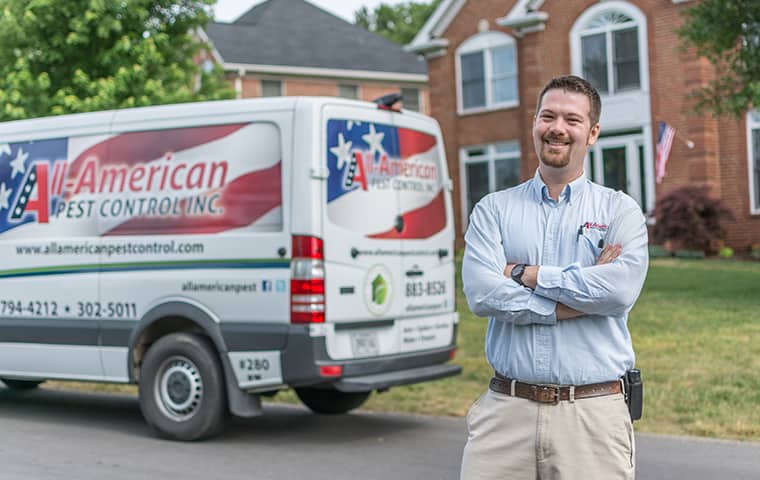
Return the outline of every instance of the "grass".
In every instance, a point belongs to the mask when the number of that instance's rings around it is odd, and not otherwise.
[[[760,263],[708,260],[654,259],[651,264],[644,291],[628,319],[637,355],[637,366],[641,368],[645,383],[644,418],[635,425],[638,431],[760,441],[760,307]],[[363,408],[372,410],[458,416],[465,415],[470,405],[486,388],[491,372],[484,356],[484,339],[487,321],[470,314],[460,289],[456,294],[460,313],[456,363],[463,366],[463,374],[456,377],[416,385],[394,388],[385,393],[373,395]],[[76,388],[102,391],[135,392],[134,387],[91,384],[72,384]],[[282,392],[275,397],[276,401],[294,403],[298,400],[292,392]],[[53,388],[71,388],[72,383],[50,382]]]

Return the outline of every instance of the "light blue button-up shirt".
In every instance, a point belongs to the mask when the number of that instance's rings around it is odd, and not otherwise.
[[[551,197],[537,170],[535,177],[519,186],[487,195],[474,208],[465,238],[466,244],[462,270],[464,291],[471,310],[477,315],[490,318],[486,338],[486,356],[492,367],[501,374],[524,382],[570,385],[579,385],[616,380],[634,365],[635,357],[627,325],[628,313],[639,295],[645,279],[648,266],[648,243],[645,219],[638,204],[626,194],[596,184],[582,176],[566,186],[556,202]],[[523,263],[540,266],[536,290],[521,286],[503,274],[507,263]],[[622,245],[621,255],[608,265],[594,265],[604,246],[610,243]],[[555,310],[558,302],[584,313],[581,317],[557,321]]]

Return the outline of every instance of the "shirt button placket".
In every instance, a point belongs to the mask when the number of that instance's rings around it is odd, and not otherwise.
[[[542,325],[538,325],[535,331],[535,362],[534,367],[537,376],[546,382],[550,377],[551,351],[552,340],[551,339],[552,327]],[[546,202],[545,204],[548,208],[548,215],[546,216],[545,235],[542,252],[542,259],[541,264],[548,265],[555,265],[556,263],[559,220],[559,212],[558,205],[553,202]]]

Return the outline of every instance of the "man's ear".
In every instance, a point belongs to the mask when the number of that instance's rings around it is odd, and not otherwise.
[[[600,124],[597,122],[590,130],[587,142],[587,146],[592,146],[597,140],[599,136],[600,132]]]

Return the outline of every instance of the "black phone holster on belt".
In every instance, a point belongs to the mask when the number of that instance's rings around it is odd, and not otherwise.
[[[631,369],[625,373],[622,379],[624,384],[625,394],[625,399],[632,421],[641,419],[643,407],[643,383],[640,370],[638,369]]]

